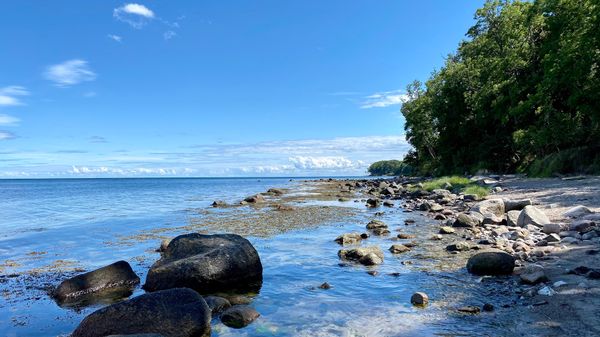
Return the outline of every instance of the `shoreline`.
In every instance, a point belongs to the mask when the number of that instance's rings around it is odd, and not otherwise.
[[[464,268],[469,256],[478,251],[472,247],[485,245],[473,244],[477,239],[471,229],[457,228],[454,234],[438,236],[439,229],[448,219],[435,221],[434,217],[443,212],[424,212],[419,210],[422,203],[427,200],[425,195],[407,191],[385,195],[380,206],[373,208],[364,208],[368,198],[381,197],[379,183],[399,182],[394,178],[350,180],[326,179],[302,181],[292,189],[271,189],[260,202],[242,202],[229,200],[227,206],[194,209],[200,220],[195,225],[192,219],[187,226],[155,228],[146,233],[142,232],[124,239],[119,238],[112,244],[121,245],[146,243],[157,248],[161,239],[169,237],[178,232],[236,232],[253,237],[270,239],[289,231],[303,233],[310,229],[337,222],[344,222],[350,218],[363,222],[362,229],[369,220],[381,218],[392,225],[392,232],[378,241],[383,250],[392,244],[413,245],[412,251],[403,254],[402,264],[413,273],[435,274],[439,272],[439,277],[471,280]],[[464,297],[471,300],[461,300],[461,305],[480,306],[494,302],[496,309],[493,317],[483,312],[478,315],[481,320],[493,319],[505,325],[515,321],[515,328],[511,331],[503,331],[508,335],[528,334],[533,329],[543,335],[559,333],[566,335],[580,335],[581,328],[591,332],[599,331],[597,323],[583,317],[594,317],[600,305],[599,300],[589,296],[599,294],[598,280],[587,280],[586,288],[580,293],[574,293],[580,288],[579,275],[564,274],[565,268],[574,268],[583,261],[593,268],[599,268],[592,255],[586,260],[580,259],[586,252],[573,249],[545,254],[534,262],[542,265],[550,281],[565,280],[569,284],[559,288],[554,296],[545,296],[536,294],[542,285],[529,286],[520,283],[519,274],[524,267],[517,268],[512,276],[492,278],[492,283],[485,278],[468,286],[473,292],[455,293],[449,289],[435,289],[429,306],[437,312],[446,312],[446,319],[455,319],[461,308],[451,299]],[[529,179],[502,180],[498,183],[504,188],[502,192],[489,195],[487,199],[499,197],[522,198],[532,197],[534,204],[543,199],[534,194],[545,190],[528,185],[528,189],[520,188],[521,184],[536,184]],[[57,271],[52,278],[46,273],[45,286],[56,285],[58,279],[82,272],[78,267],[70,272],[64,272],[62,268],[67,267],[58,265],[48,269]],[[445,203],[444,208],[453,209],[453,214],[445,217],[450,218],[475,206],[476,200],[458,203]],[[566,302],[570,304],[570,312],[583,318],[570,322],[564,322],[561,314]],[[449,252],[445,247],[459,242],[468,242],[470,247],[467,251]],[[356,267],[351,263],[352,268],[371,272],[377,277],[391,277],[377,274],[377,268]],[[562,182],[567,190],[572,185],[590,185],[590,181]],[[270,230],[255,232],[248,226],[257,222]],[[481,295],[491,291],[501,291],[505,295],[488,298]],[[333,242],[336,237],[330,237],[330,249],[345,249]],[[140,259],[141,266],[148,265],[148,258],[144,261],[140,256],[130,257],[130,261]],[[395,219],[407,218],[415,221],[397,225]],[[592,177],[593,186],[592,193],[599,188],[598,178]],[[394,203],[392,207],[382,205],[386,199]],[[35,273],[28,273],[31,281],[35,286]],[[539,323],[552,317],[554,324]],[[22,296],[31,296],[32,291],[23,290]],[[566,253],[561,259],[553,258],[558,253]],[[305,220],[320,215],[313,223]],[[566,262],[557,267],[557,260]],[[593,210],[598,210],[598,205],[591,205]],[[483,228],[484,232],[491,232],[490,228]],[[546,210],[542,203],[536,206]],[[526,267],[530,262],[524,261],[522,265]],[[396,184],[398,192],[402,184]],[[398,237],[398,233],[406,235],[402,238]],[[318,214],[327,209],[327,214]],[[340,260],[340,266],[347,263]],[[233,211],[225,215],[220,213]]]

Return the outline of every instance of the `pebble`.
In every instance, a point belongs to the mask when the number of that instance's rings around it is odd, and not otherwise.
[[[477,314],[481,311],[479,307],[475,306],[464,306],[457,309],[460,313],[461,312],[472,314]]]

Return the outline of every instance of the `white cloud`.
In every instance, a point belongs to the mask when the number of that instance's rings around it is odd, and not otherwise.
[[[176,32],[175,32],[171,30],[170,30],[163,33],[163,37],[165,40],[169,40],[176,36],[177,35]]]
[[[290,157],[288,161],[292,162],[295,168],[305,170],[321,170],[344,169],[355,169],[364,166],[364,163],[361,161],[354,162],[345,157],[341,156],[333,157],[323,157],[301,156],[297,156],[293,157]]]
[[[0,129],[0,141],[5,140],[7,140],[15,138],[16,136],[12,133],[8,131],[1,131]]]
[[[107,166],[90,167],[86,166],[72,166],[71,170],[68,173],[76,175],[112,175],[135,176],[159,175],[162,176],[172,176],[189,174],[196,171],[190,168],[185,168],[181,169],[175,168],[147,168],[143,167],[133,168],[105,167]]]
[[[107,36],[108,38],[120,43],[122,42],[122,37],[117,35],[112,34],[108,34]]]
[[[20,120],[18,118],[8,115],[4,114],[0,114],[0,125],[13,125],[17,124]]]
[[[143,5],[134,3],[129,3],[117,8],[113,9],[113,17],[123,22],[127,23],[134,28],[139,29],[145,25],[151,20],[155,18],[154,12],[147,7]]]
[[[0,88],[0,106],[9,106],[24,105],[19,98],[19,96],[25,96],[30,94],[24,87],[18,86],[7,86],[9,87]]]
[[[399,105],[407,101],[408,95],[400,90],[391,91],[376,93],[366,97],[365,101],[361,104],[361,108],[365,109],[372,108],[380,108],[387,107],[393,105]]]
[[[90,68],[87,61],[79,59],[72,59],[59,64],[49,66],[44,74],[45,78],[56,83],[55,84],[60,87],[66,87],[86,81],[92,81],[96,79],[96,74]]]

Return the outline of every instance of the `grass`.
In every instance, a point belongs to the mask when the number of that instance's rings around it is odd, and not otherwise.
[[[435,189],[441,189],[445,188],[446,183],[450,183],[453,186],[449,189],[455,192],[461,192],[465,194],[475,194],[479,197],[483,197],[489,195],[489,189],[478,185],[474,182],[465,177],[457,176],[449,176],[445,177],[442,177],[429,181],[423,183],[423,189],[428,191],[432,191]]]

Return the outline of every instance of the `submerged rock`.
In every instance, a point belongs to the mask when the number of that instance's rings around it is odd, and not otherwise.
[[[210,332],[211,311],[203,298],[196,292],[190,289],[180,288],[160,291],[153,293],[148,293],[129,300],[111,305],[98,310],[87,316],[73,332],[72,337],[103,337],[118,334],[129,334],[156,333],[168,337],[180,337],[207,336]]]
[[[153,264],[148,273],[144,288],[148,291],[184,287],[190,288],[202,293],[213,293],[221,291],[250,290],[258,290],[262,283],[262,265],[258,253],[249,241],[239,235],[229,234],[204,235],[194,233],[179,236],[173,239],[160,260]]]
[[[363,239],[360,233],[348,233],[340,235],[334,241],[341,245],[347,245],[360,243]]]
[[[400,244],[393,244],[388,250],[394,254],[398,254],[410,251],[411,249],[408,247],[404,245]]]
[[[230,307],[231,307],[231,303],[225,298],[217,296],[207,296],[203,298],[206,302],[211,311],[212,315],[214,315],[222,312]]]
[[[513,256],[501,250],[490,250],[475,254],[467,261],[467,268],[470,273],[478,275],[503,275],[512,274],[515,266],[515,260]]]
[[[131,295],[133,288],[140,283],[140,279],[134,272],[129,264],[124,261],[119,261],[112,264],[87,273],[82,274],[63,281],[51,294],[57,301],[61,305],[82,302],[93,302],[97,299],[105,297],[118,297],[120,293],[126,296]]]
[[[364,265],[382,264],[384,257],[383,251],[377,246],[370,246],[368,247],[363,247],[347,250],[343,249],[338,252],[339,257],[344,260],[356,261]]]
[[[221,321],[226,325],[233,328],[242,328],[248,325],[258,318],[260,315],[256,310],[249,306],[245,305],[237,305],[228,309],[222,313],[221,317]]]

